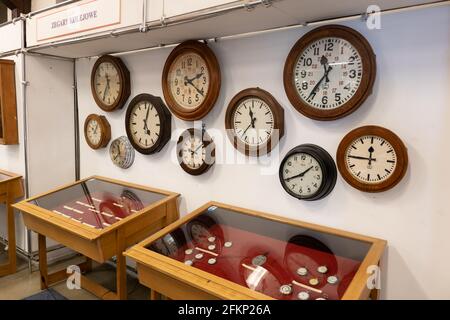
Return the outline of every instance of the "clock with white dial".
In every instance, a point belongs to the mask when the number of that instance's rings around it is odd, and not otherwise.
[[[131,167],[134,162],[135,152],[127,137],[123,136],[117,139],[116,139],[111,143],[110,148],[110,157],[113,163],[120,168],[127,169]]]
[[[215,145],[211,138],[205,130],[191,128],[182,133],[177,144],[177,150],[178,160],[183,170],[191,175],[198,176],[208,171],[215,163]]]
[[[174,114],[181,119],[186,120],[198,120],[206,116],[213,107],[218,97],[220,89],[221,81],[220,68],[217,59],[212,51],[206,44],[196,41],[186,41],[175,48],[171,53],[166,62],[163,72],[163,90],[165,99],[169,107]]]
[[[291,51],[286,62],[284,73],[284,83],[286,92],[292,104],[298,111],[306,116],[316,120],[332,120],[343,117],[355,111],[366,99],[371,93],[376,74],[376,59],[371,46],[363,36],[354,30],[347,27],[334,25],[317,28],[300,39]]]
[[[247,155],[260,156],[270,152],[277,144],[284,134],[284,111],[282,107],[270,93],[259,88],[251,88],[242,91],[233,98],[228,107],[225,120],[228,137],[237,149]]]
[[[143,154],[152,154],[161,150],[167,143],[170,139],[171,129],[171,115],[161,98],[153,96],[149,94],[140,94],[131,101],[128,107],[125,119],[127,135],[131,143],[136,150]]]
[[[381,127],[373,126],[366,126],[354,130],[347,135],[342,141],[338,149],[337,157],[339,170],[344,179],[354,187],[363,191],[372,192],[379,192],[388,190],[397,184],[403,177],[406,172],[408,160],[407,151],[405,146],[398,136],[391,131]]]
[[[111,130],[110,125],[106,118],[102,116],[94,114],[90,114],[86,119],[84,127],[84,133],[87,144],[94,150],[105,148],[108,144],[111,138]]]
[[[130,74],[127,68],[120,58],[107,55],[99,58],[94,65],[91,77],[91,88],[94,99],[100,108],[105,111],[110,112],[123,107],[130,95],[131,88],[130,83]]]
[[[322,199],[328,195],[333,189],[336,183],[337,175],[336,165],[329,153],[322,148],[318,146],[310,144],[304,144],[292,149],[285,157],[281,163],[279,174],[280,182],[287,193],[296,198],[302,200],[313,201]]]

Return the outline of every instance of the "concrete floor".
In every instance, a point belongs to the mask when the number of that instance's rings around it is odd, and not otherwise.
[[[20,300],[40,292],[39,271],[34,268],[31,274],[28,268],[28,264],[23,260],[18,258],[18,272],[10,276],[0,277],[0,300]],[[115,269],[108,265],[102,265],[94,264],[93,271],[87,275],[91,279],[101,284],[105,287],[111,290],[115,290]],[[99,299],[83,289],[79,290],[68,290],[65,281],[51,287],[69,300],[96,300]],[[128,291],[130,300],[145,300],[149,298],[149,289],[146,288],[139,284],[138,280],[128,275]],[[76,257],[69,260],[61,262],[55,265],[49,266],[49,273],[67,268],[67,266],[77,264],[83,261],[83,257]],[[0,247],[0,264],[4,263],[7,257],[3,247]]]

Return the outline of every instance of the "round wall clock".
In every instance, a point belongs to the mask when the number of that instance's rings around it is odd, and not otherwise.
[[[94,65],[91,77],[91,88],[94,99],[98,106],[107,113],[123,107],[130,95],[131,90],[130,79],[130,73],[122,60],[116,57],[106,55],[99,58]]]
[[[84,133],[87,144],[94,150],[102,148],[105,148],[108,144],[111,138],[111,128],[109,123],[105,117],[96,114],[92,114],[87,117],[85,122],[84,129]]]
[[[310,144],[304,144],[292,149],[281,162],[279,173],[280,182],[287,193],[300,200],[313,201],[322,199],[331,193],[335,186],[337,178],[337,171],[335,163],[333,159],[327,151],[318,146]]]
[[[171,133],[171,115],[161,98],[146,94],[142,94],[135,97],[130,103],[127,110],[125,122],[127,135],[131,143],[136,150],[143,154],[152,154],[161,151],[170,139]]]
[[[133,148],[127,137],[123,136],[111,142],[110,149],[110,156],[113,163],[120,168],[127,169],[131,167],[134,161],[135,153]]]
[[[291,103],[299,112],[308,117],[317,120],[334,120],[348,115],[356,110],[367,98],[371,94],[376,75],[376,60],[375,55],[368,41],[358,32],[350,28],[338,25],[331,25],[318,28],[308,33],[298,41],[292,49],[287,59],[284,70],[284,84],[286,93]]]
[[[403,178],[407,170],[408,162],[408,156],[406,147],[398,136],[389,130],[378,126],[366,126],[354,130],[346,135],[340,144],[337,153],[337,162],[339,170],[343,178],[352,186],[362,191],[369,192],[381,192],[392,188]]]
[[[219,95],[221,84],[221,78],[220,67],[216,57],[213,52],[206,44],[195,41],[188,41],[181,44],[174,49],[169,56],[165,64],[163,72],[162,83],[163,91],[166,102],[173,113],[180,119],[191,121],[201,119],[207,115],[214,106]]]
[[[242,91],[235,96],[230,103],[226,112],[225,123],[228,137],[236,149],[248,155],[252,155],[260,156],[270,152],[274,148],[284,135],[284,110],[272,95],[268,92],[259,88],[251,88]]]
[[[184,171],[192,175],[197,176],[206,172],[214,165],[215,159],[215,145],[212,139],[205,130],[191,128],[182,133],[178,141],[177,148],[177,154],[180,165]]]

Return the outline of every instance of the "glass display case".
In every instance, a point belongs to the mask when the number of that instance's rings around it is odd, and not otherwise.
[[[48,237],[87,257],[87,261],[80,266],[83,271],[90,271],[91,259],[102,263],[116,255],[117,260],[117,292],[109,292],[98,285],[92,284],[87,278],[83,278],[87,290],[106,299],[125,299],[127,295],[126,286],[126,263],[122,254],[126,248],[140,241],[178,219],[179,215],[177,201],[179,194],[102,177],[94,177],[85,179],[18,203],[13,206],[22,212],[25,224],[29,229],[38,233],[39,243],[41,282],[41,287],[46,288],[55,283],[64,279],[65,269],[57,275],[51,275],[47,274],[46,239]]]
[[[367,298],[369,293],[366,283],[369,275],[367,268],[378,265],[386,241],[295,221],[243,209],[215,203],[210,203],[177,223],[172,225],[125,253],[136,260],[141,281],[162,294],[174,299],[206,298],[239,299],[320,300],[334,300],[358,298]],[[155,280],[156,274],[164,270],[170,270],[172,285],[181,285],[176,281],[183,279],[181,286],[185,287],[188,281],[192,287],[188,290],[171,290],[169,284],[161,285],[161,280]],[[198,292],[198,283],[204,283],[205,287],[202,293]]]

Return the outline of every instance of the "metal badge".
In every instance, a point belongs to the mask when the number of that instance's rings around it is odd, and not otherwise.
[[[319,283],[319,279],[315,278],[313,278],[309,280],[309,284],[312,286],[317,286]]]
[[[233,244],[230,240],[230,242],[227,242],[223,245],[227,248],[231,248],[233,245]]]
[[[310,294],[308,292],[304,291],[300,292],[298,295],[298,299],[301,300],[309,300],[310,296]]]
[[[186,251],[185,249],[185,254],[188,255],[189,255],[193,254],[193,250],[191,249],[187,249]]]
[[[208,260],[208,264],[212,265],[216,264],[217,260],[214,258],[212,258]]]
[[[213,251],[217,248],[216,247],[215,245],[209,245],[208,248],[208,250]]]
[[[216,238],[214,237],[209,237],[208,240],[210,243],[214,243],[216,240]]]
[[[322,274],[326,274],[328,272],[328,268],[325,266],[319,266],[317,269],[318,272]]]
[[[282,285],[279,290],[282,295],[288,295],[292,294],[292,292],[293,290],[291,285]]]
[[[263,255],[258,255],[260,256],[256,256],[252,261],[252,264],[256,266],[260,266],[264,265],[267,261],[267,257]]]
[[[297,269],[297,274],[301,276],[305,276],[309,273],[308,272],[307,268],[303,267],[301,267]]]
[[[204,255],[202,253],[198,253],[200,254],[195,255],[195,258],[198,260],[202,259]]]
[[[193,261],[191,260],[187,260],[183,263],[185,263],[185,265],[192,266],[193,265]]]
[[[336,284],[338,282],[338,278],[335,276],[331,276],[327,278],[327,282],[330,284]]]

